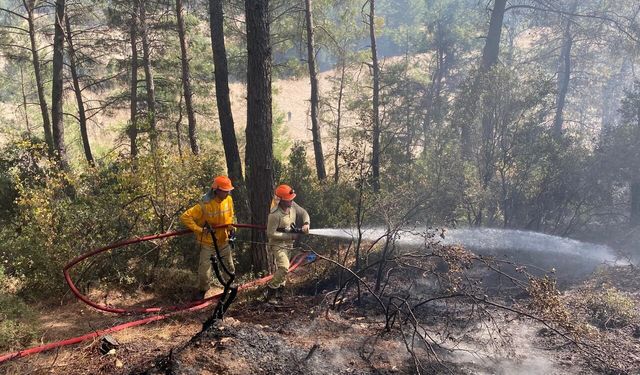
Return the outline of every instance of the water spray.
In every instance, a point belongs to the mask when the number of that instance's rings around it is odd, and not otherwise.
[[[593,271],[595,267],[602,264],[617,265],[628,265],[629,263],[620,259],[609,246],[583,242],[577,240],[528,231],[488,228],[481,228],[422,231],[413,228],[399,230],[393,233],[396,246],[403,248],[415,248],[434,243],[445,245],[459,245],[479,255],[488,256],[531,265],[547,270],[556,269],[567,274],[583,276]],[[366,241],[375,241],[388,235],[387,229],[380,227],[366,227],[360,229],[360,234],[356,228],[328,228],[310,229],[309,234],[317,236],[328,237],[349,241],[359,237]]]

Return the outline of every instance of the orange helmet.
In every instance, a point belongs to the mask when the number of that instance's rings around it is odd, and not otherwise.
[[[215,177],[213,182],[211,186],[211,188],[215,190],[218,189],[224,191],[230,191],[234,189],[234,188],[230,179],[226,176],[218,176],[216,177]]]
[[[293,200],[296,196],[296,194],[294,190],[289,186],[285,184],[282,184],[277,187],[275,191],[275,195],[282,200],[289,201]]]

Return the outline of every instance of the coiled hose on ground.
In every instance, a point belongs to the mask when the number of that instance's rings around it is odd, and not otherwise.
[[[83,302],[101,311],[119,314],[144,314],[166,312],[166,313],[128,322],[112,327],[96,331],[80,336],[0,355],[0,364],[8,360],[20,358],[59,347],[70,345],[111,333],[161,320],[179,313],[200,310],[213,304],[221,297],[222,293],[201,300],[173,306],[127,309],[105,306],[92,301],[80,292],[73,282],[69,273],[70,269],[80,262],[90,257],[106,251],[137,243],[191,233],[190,229],[135,238],[119,242],[97,249],[90,251],[71,260],[63,269],[65,279],[74,295]],[[309,257],[307,253],[301,253],[292,258],[289,271],[293,271],[300,266],[316,259]],[[240,285],[237,290],[243,290],[267,283],[273,276],[271,275]],[[263,226],[248,224],[234,224],[234,227],[264,230]],[[225,225],[213,227],[223,227]]]

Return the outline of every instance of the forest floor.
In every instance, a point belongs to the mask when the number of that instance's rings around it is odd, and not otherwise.
[[[0,374],[162,374],[166,373],[185,374],[414,374],[416,362],[407,349],[403,335],[399,330],[385,331],[383,317],[372,300],[357,306],[353,290],[339,309],[331,309],[332,297],[323,292],[316,295],[305,294],[302,286],[304,270],[297,274],[292,277],[291,288],[278,305],[263,302],[256,298],[257,292],[241,293],[237,302],[232,305],[225,318],[193,340],[212,311],[211,307],[195,313],[179,314],[161,321],[120,331],[110,335],[120,343],[114,354],[100,354],[100,338],[11,361],[0,366]],[[501,335],[493,336],[480,326],[467,331],[455,345],[455,350],[435,352],[439,359],[428,366],[430,373],[481,374],[590,374],[602,373],[580,351],[562,341],[542,324],[505,314],[498,322]],[[122,317],[99,312],[79,302],[72,302],[62,306],[40,306],[40,319],[43,328],[42,343],[70,338],[130,321],[136,317]],[[598,272],[586,281],[572,286],[562,293],[569,300],[584,294],[586,290],[610,284],[634,297],[636,312],[640,303],[640,273],[635,269],[627,267]],[[640,370],[640,343],[636,325],[606,332],[607,344],[615,345],[631,367]],[[109,302],[123,307],[153,303],[154,296],[139,293],[136,297],[110,296]],[[443,328],[438,315],[428,317],[430,331],[435,334]],[[415,346],[413,350],[417,358],[427,358],[424,347]],[[172,365],[169,373],[167,359]]]

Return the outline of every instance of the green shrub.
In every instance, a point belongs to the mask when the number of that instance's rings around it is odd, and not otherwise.
[[[588,296],[587,301],[587,306],[591,314],[592,321],[601,328],[618,328],[626,326],[632,323],[637,317],[634,301],[615,288],[611,287],[599,293],[594,293]]]
[[[179,229],[177,216],[196,202],[207,188],[213,176],[220,172],[220,155],[213,150],[204,150],[200,156],[186,155],[182,157],[160,153],[155,158],[150,156],[140,157],[134,167],[128,158],[103,159],[97,168],[81,167],[72,174],[61,172],[44,156],[33,156],[33,163],[41,167],[37,173],[14,173],[8,176],[17,192],[14,213],[0,229],[0,264],[4,264],[8,275],[24,282],[20,296],[37,299],[43,297],[52,299],[60,297],[68,289],[60,272],[67,262],[82,253],[128,238]],[[107,252],[83,262],[72,270],[72,277],[80,283],[89,283],[96,280],[136,287],[151,280],[152,270],[164,267],[183,267],[185,262],[184,254],[189,251],[187,241],[170,240],[143,243]],[[31,155],[29,145],[13,145],[17,154]],[[73,194],[69,194],[65,186],[73,186]]]
[[[297,192],[296,202],[306,209],[310,215],[313,228],[351,226],[355,216],[357,197],[357,191],[346,183],[335,183],[329,180],[325,181],[318,181],[314,171],[307,163],[307,154],[303,144],[298,142],[292,148],[289,157],[289,162],[280,180],[275,182],[277,186],[282,183],[291,185]]]
[[[8,294],[0,293],[0,352],[15,350],[21,348],[29,344],[32,340],[38,336],[39,328],[34,313],[20,298]]]

